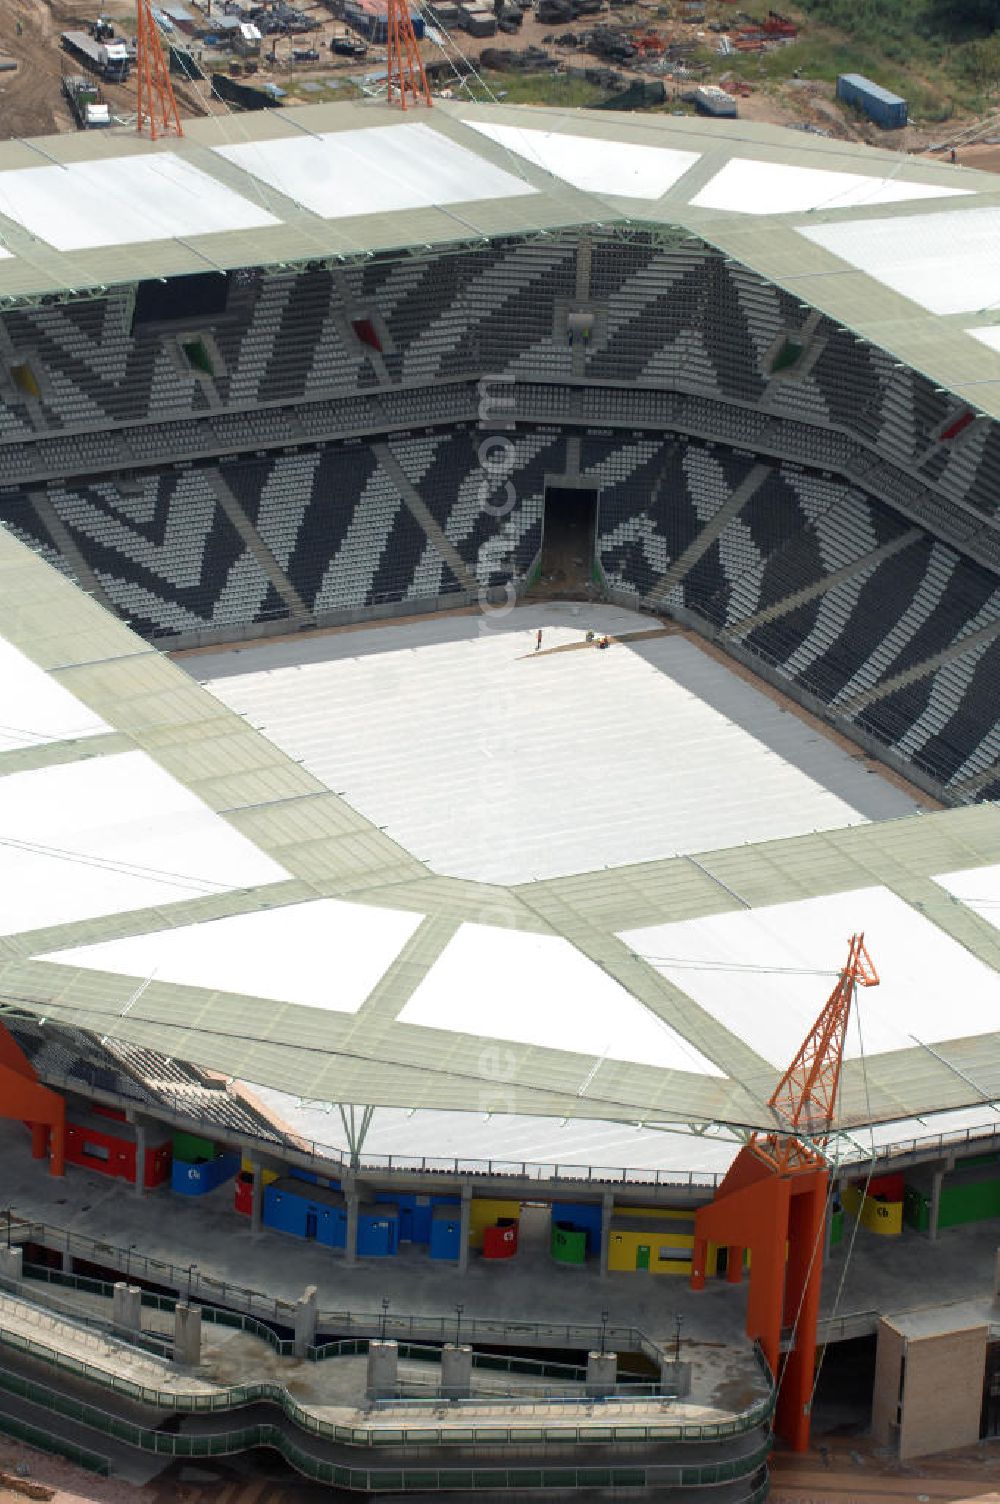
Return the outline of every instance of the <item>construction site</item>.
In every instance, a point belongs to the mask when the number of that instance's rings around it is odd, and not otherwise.
[[[991,134],[988,126],[978,133],[963,122],[944,129],[912,121],[903,132],[888,133],[839,101],[833,84],[797,72],[768,82],[769,59],[812,30],[809,22],[758,6],[751,16],[729,0],[638,0],[515,0],[495,5],[446,3],[415,10],[418,49],[435,92],[458,98],[514,97],[517,103],[592,105],[644,110],[731,115],[856,140],[921,150],[949,141],[967,161],[989,167],[991,147],[975,146],[966,158],[967,139]],[[297,7],[275,0],[241,6],[231,0],[180,0],[156,9],[182,116],[195,118],[232,109],[285,107],[374,94],[384,87],[386,41],[383,0],[301,0]],[[72,0],[11,0],[0,16],[0,131],[8,137],[79,128],[82,120],[64,80],[78,73],[63,37],[117,29],[126,46],[134,51],[136,10],[130,0],[110,0],[91,14]],[[134,114],[134,92],[98,66],[93,68],[112,118],[127,125]]]
[[[575,34],[649,77],[678,79],[693,113],[559,110],[470,98],[431,61],[440,15],[391,0],[314,22],[307,7],[208,8],[136,2],[112,16],[61,15],[54,35],[25,3],[12,41],[57,52],[61,129],[0,142],[0,1060],[0,1499],[270,1504],[312,1498],[668,1499],[677,1504],[995,1500],[1000,1458],[1000,345],[992,304],[998,186],[974,167],[741,119],[743,99],[650,23]],[[906,101],[860,74],[842,75],[837,98],[888,136],[908,128]],[[712,30],[724,56],[785,45],[797,24],[774,12]],[[519,29],[505,7],[447,20],[483,40]],[[288,80],[323,49],[354,82]],[[539,27],[599,17],[542,0]]]

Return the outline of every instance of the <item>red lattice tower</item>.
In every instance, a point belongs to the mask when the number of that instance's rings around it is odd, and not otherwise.
[[[158,31],[151,10],[151,0],[137,0],[137,130],[141,134],[148,128],[151,139],[155,140],[160,134],[174,134],[183,137],[183,129],[173,88]]]
[[[864,943],[864,934],[851,937],[847,964],[824,1007],[768,1103],[781,1123],[782,1133],[754,1134],[749,1143],[750,1150],[773,1170],[780,1173],[812,1169],[826,1163],[816,1144],[823,1144],[833,1125],[849,1015],[856,987],[878,986],[879,978]]]
[[[710,1243],[727,1248],[727,1279],[734,1284],[742,1281],[745,1249],[752,1250],[746,1333],[759,1344],[778,1387],[775,1429],[797,1453],[808,1449],[822,1274],[821,1242],[830,1193],[829,1167],[825,1151],[833,1130],[849,1016],[856,988],[878,986],[879,977],[860,933],[851,937],[847,961],[829,998],[768,1102],[775,1120],[774,1131],[754,1133],[732,1163],[712,1202],[696,1210],[691,1286],[704,1288]],[[791,1327],[790,1347],[783,1349],[782,1332]]]
[[[396,90],[402,110],[408,108],[408,100],[415,104],[423,102],[431,108],[432,98],[415,36],[408,0],[387,0],[387,99],[391,105]]]

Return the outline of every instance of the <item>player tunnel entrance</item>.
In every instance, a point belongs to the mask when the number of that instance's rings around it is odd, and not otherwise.
[[[594,488],[552,483],[545,486],[542,543],[539,586],[543,589],[559,593],[585,590],[594,582],[598,493]]]

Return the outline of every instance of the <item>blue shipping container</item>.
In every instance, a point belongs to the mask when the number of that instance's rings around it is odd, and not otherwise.
[[[458,1260],[460,1255],[461,1241],[461,1211],[453,1211],[450,1207],[442,1205],[434,1208],[432,1214],[429,1254],[432,1259]]]
[[[171,1189],[178,1194],[193,1196],[206,1194],[234,1176],[240,1169],[241,1157],[238,1152],[220,1154],[213,1159],[191,1163],[178,1159],[173,1160],[171,1175]]]
[[[265,1226],[332,1247],[345,1247],[347,1223],[346,1205],[340,1193],[321,1186],[311,1186],[293,1177],[285,1177],[264,1186],[262,1220]]]
[[[456,1206],[460,1205],[460,1198],[455,1196],[419,1195],[405,1193],[381,1192],[376,1194],[376,1203],[390,1203],[398,1207],[399,1221],[398,1241],[425,1244],[430,1244],[433,1212],[435,1207],[441,1205]]]
[[[359,1257],[381,1257],[394,1255],[398,1252],[399,1236],[399,1214],[395,1204],[370,1205],[359,1206],[357,1229],[357,1253]]]
[[[846,103],[860,109],[875,123],[885,128],[901,128],[907,124],[907,105],[906,101],[861,75],[847,74],[838,76],[836,96]]]

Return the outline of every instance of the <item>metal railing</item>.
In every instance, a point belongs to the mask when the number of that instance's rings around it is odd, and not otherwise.
[[[524,1428],[516,1426],[459,1427],[445,1426],[395,1428],[339,1425],[325,1421],[299,1404],[282,1384],[268,1380],[242,1384],[205,1393],[163,1389],[131,1380],[20,1333],[0,1329],[0,1347],[22,1352],[57,1369],[149,1407],[187,1415],[231,1411],[258,1403],[271,1403],[302,1431],[330,1442],[368,1449],[411,1444],[446,1446],[522,1444],[525,1439]],[[769,1422],[774,1402],[773,1389],[731,1420],[712,1422],[623,1421],[595,1426],[593,1422],[532,1427],[531,1439],[581,1445],[609,1442],[672,1441],[686,1443],[717,1441],[741,1435]],[[672,1402],[663,1396],[663,1409],[666,1414]]]
[[[251,1320],[268,1321],[289,1329],[294,1327],[296,1303],[208,1275],[202,1271],[150,1258],[140,1253],[38,1221],[20,1218],[11,1213],[11,1237],[16,1244],[34,1243],[111,1268],[124,1270],[126,1279],[140,1279],[178,1291],[204,1305],[224,1309]],[[577,1323],[547,1323],[462,1316],[461,1337],[511,1346],[536,1346],[590,1350],[605,1335],[607,1343],[622,1351],[640,1351],[658,1363],[663,1353],[657,1343],[636,1327]],[[318,1330],[344,1338],[383,1335],[400,1340],[454,1341],[457,1335],[455,1315],[432,1315],[321,1309],[318,1314]],[[87,1289],[87,1277],[38,1268],[38,1277],[50,1283]],[[144,1292],[144,1304],[151,1305],[155,1299],[170,1303],[174,1297]],[[25,1273],[31,1274],[35,1266],[29,1265]]]
[[[450,1176],[468,1179],[522,1181],[537,1185],[577,1189],[586,1184],[594,1187],[637,1186],[712,1193],[727,1172],[563,1164],[553,1162],[448,1156],[361,1153],[353,1157],[345,1148],[296,1135],[297,1145],[281,1144],[277,1137],[260,1137],[260,1153],[284,1159],[291,1166],[306,1160],[317,1173],[365,1173],[408,1176]],[[956,1149],[1000,1137],[1000,1120],[978,1126],[899,1140],[876,1147],[875,1153],[844,1132],[847,1151],[840,1164],[878,1164],[909,1155]],[[158,1088],[157,1101],[144,1106],[154,1117],[158,1106],[202,1132],[208,1122],[192,1111],[191,1097]],[[50,1073],[45,1074],[45,1081],[77,1090],[86,1082],[83,1075],[71,1078]],[[252,1137],[244,1130],[230,1130],[241,1141]],[[213,1130],[225,1136],[225,1129],[213,1123]],[[775,666],[763,653],[755,656]],[[733,1153],[740,1145],[733,1140]]]
[[[586,1367],[517,1355],[473,1352],[473,1369],[584,1384],[587,1376]],[[241,1331],[266,1343],[280,1357],[294,1356],[295,1341],[280,1337],[270,1325],[240,1311],[199,1304],[203,1322]],[[112,1301],[114,1293],[114,1283],[29,1263],[23,1265],[23,1278]],[[326,1361],[338,1357],[367,1355],[372,1335],[321,1342],[307,1348],[309,1361]],[[118,1338],[121,1332],[109,1319],[85,1312],[48,1294],[45,1307],[76,1323],[98,1329]],[[441,1346],[402,1341],[398,1346],[400,1358],[439,1364]],[[173,1340],[165,1335],[146,1330],[129,1333],[128,1343],[169,1355]],[[142,1290],[141,1307],[172,1316],[179,1298]],[[383,1324],[389,1336],[387,1313],[361,1318],[381,1336]],[[23,1293],[16,1281],[0,1276],[0,1287],[23,1299]],[[651,1353],[656,1351],[653,1343],[633,1329],[627,1329],[631,1336],[646,1343]],[[422,1317],[396,1317],[396,1322],[419,1323]],[[626,1377],[621,1381],[626,1387],[634,1381]],[[467,1329],[477,1323],[469,1321]]]
[[[311,1479],[355,1492],[408,1492],[416,1490],[448,1491],[556,1487],[693,1487],[714,1485],[756,1475],[766,1464],[771,1445],[769,1436],[744,1455],[709,1463],[553,1467],[495,1466],[433,1467],[421,1466],[357,1467],[323,1459],[289,1438],[280,1425],[266,1421],[212,1433],[183,1433],[153,1429],[118,1416],[0,1367],[0,1386],[2,1390],[133,1447],[161,1455],[189,1458],[229,1455],[261,1447],[272,1447],[292,1466]],[[480,1444],[505,1444],[505,1428],[491,1428]],[[534,1432],[532,1442],[543,1442],[543,1432]],[[601,1442],[612,1440],[610,1427]],[[758,1488],[749,1497],[761,1496]]]
[[[110,1476],[112,1470],[108,1458],[82,1448],[68,1440],[54,1435],[51,1430],[36,1427],[0,1410],[0,1432],[44,1451],[61,1456],[83,1469],[102,1476]]]

